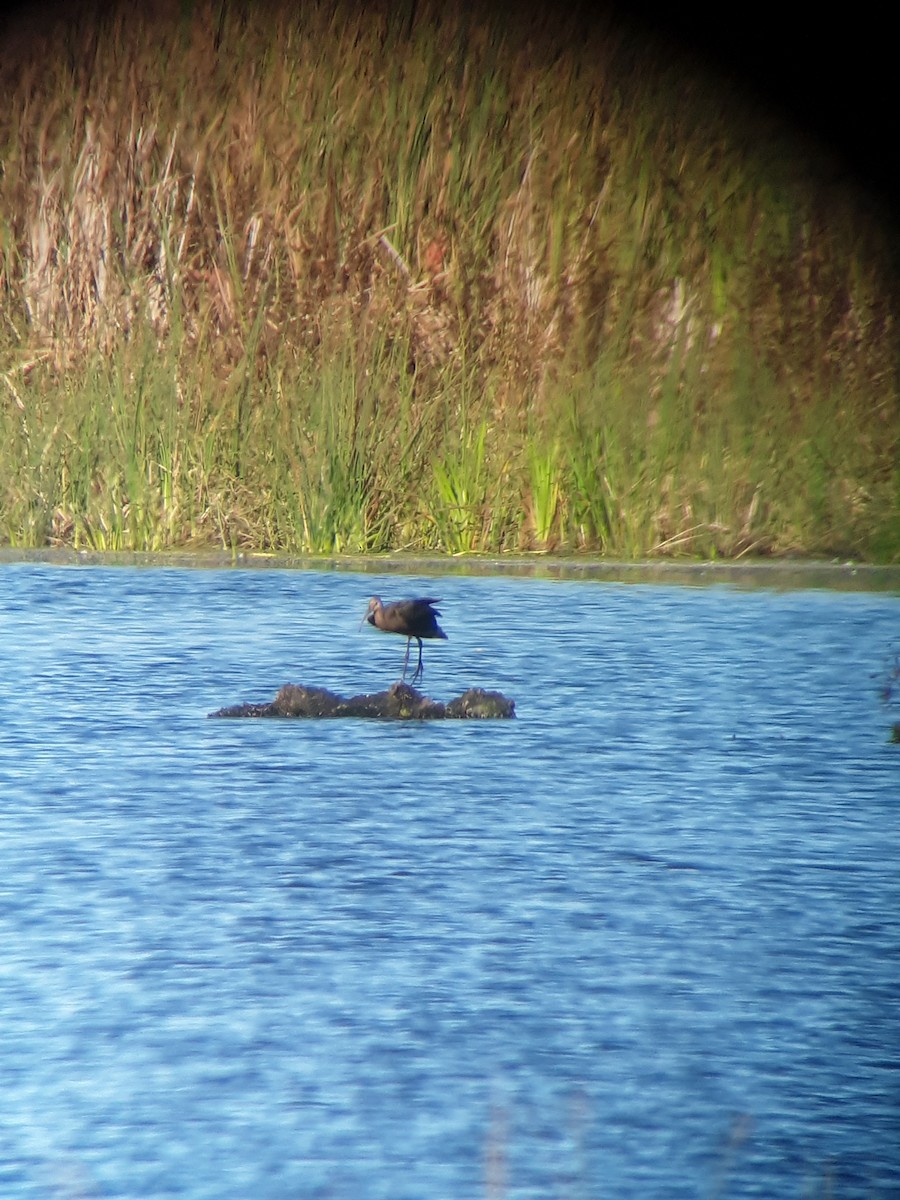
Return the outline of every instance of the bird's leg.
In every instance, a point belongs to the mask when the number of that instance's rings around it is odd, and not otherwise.
[[[424,674],[424,669],[422,655],[422,642],[421,638],[416,638],[418,645],[418,663],[413,676],[413,683],[422,678]]]
[[[401,682],[405,682],[405,677],[408,664],[411,640],[411,637],[408,637],[406,651],[401,678]]]

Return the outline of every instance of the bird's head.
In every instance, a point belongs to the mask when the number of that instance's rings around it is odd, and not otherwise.
[[[372,597],[368,603],[367,610],[360,624],[360,629],[365,622],[375,625],[375,613],[382,607],[382,603],[379,597]]]

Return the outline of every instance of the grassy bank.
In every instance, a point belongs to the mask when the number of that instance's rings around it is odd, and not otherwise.
[[[596,550],[620,557],[684,553],[708,556],[795,552],[900,561],[900,405],[890,246],[862,202],[823,180],[822,163],[712,82],[617,30],[445,5],[269,7],[203,3],[149,16],[123,10],[22,27],[0,72],[0,288],[0,539],[14,545],[137,549],[206,544],[315,552]]]

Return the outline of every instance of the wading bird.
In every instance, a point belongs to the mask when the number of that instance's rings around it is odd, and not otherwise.
[[[441,603],[440,599],[425,597],[398,601],[384,605],[378,596],[370,598],[367,611],[360,626],[366,621],[378,629],[408,637],[401,679],[405,680],[409,657],[411,640],[415,639],[418,643],[418,663],[412,679],[413,684],[423,676],[422,639],[440,639],[447,640],[447,636],[437,624],[436,617],[441,615],[434,605]]]

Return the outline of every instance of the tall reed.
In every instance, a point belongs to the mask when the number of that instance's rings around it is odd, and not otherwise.
[[[135,548],[207,544],[348,553],[406,548],[448,551],[591,550],[613,555],[807,553],[900,559],[900,401],[891,242],[860,199],[827,182],[814,153],[688,65],[672,66],[626,30],[453,5],[224,5],[202,0],[174,11],[115,8],[31,26],[0,65],[0,280],[4,316],[0,337],[0,537],[23,546],[51,542]]]

